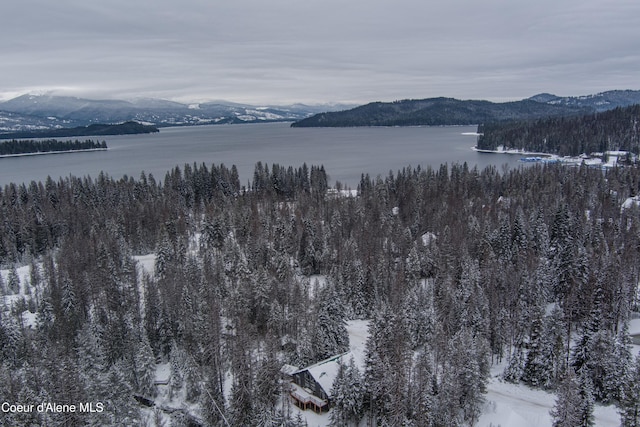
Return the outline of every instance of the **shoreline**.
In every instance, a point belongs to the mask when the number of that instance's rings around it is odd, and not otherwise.
[[[628,153],[621,151],[608,151],[604,153],[609,156],[607,162],[604,162],[602,158],[595,157],[571,156],[561,157],[555,154],[523,151],[514,149],[504,150],[492,150],[480,149],[475,146],[470,148],[475,152],[490,154],[503,154],[524,156],[519,161],[525,163],[558,163],[566,165],[575,166],[583,164],[590,167],[610,168],[618,165],[618,158]]]
[[[95,148],[93,149],[67,150],[61,151],[36,152],[30,153],[6,154],[0,155],[0,158],[11,158],[16,157],[35,156],[39,155],[60,154],[66,154],[82,152],[105,151],[109,148]]]
[[[472,150],[480,153],[495,154],[506,154],[513,155],[530,156],[534,156],[550,158],[554,158],[559,157],[550,153],[534,152],[530,152],[522,150],[513,149],[503,150],[494,150],[480,149],[476,146],[471,147]]]

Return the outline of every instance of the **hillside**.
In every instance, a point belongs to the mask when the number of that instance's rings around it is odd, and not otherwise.
[[[546,93],[536,95],[528,99],[539,102],[555,105],[560,105],[574,107],[590,108],[598,112],[610,110],[619,107],[624,107],[636,104],[640,104],[640,91],[634,90],[613,90],[596,94],[573,97],[563,97]]]
[[[552,116],[581,114],[592,110],[579,107],[542,103],[531,100],[525,100],[503,103],[497,103],[481,100],[459,100],[451,98],[432,98],[419,100],[404,100],[387,103],[383,102],[375,102],[346,111],[321,113],[294,123],[291,127],[340,127],[363,126],[406,126],[429,125],[466,125],[507,120],[520,120]]]
[[[505,149],[515,149],[533,152],[541,152],[561,155],[576,156],[583,153],[602,152],[613,150],[629,151],[636,154],[640,154],[640,141],[638,125],[640,118],[640,105],[625,107],[619,107],[609,111],[570,117],[559,117],[530,121],[515,121],[499,123],[488,123],[479,127],[478,149],[494,150],[501,146]]]

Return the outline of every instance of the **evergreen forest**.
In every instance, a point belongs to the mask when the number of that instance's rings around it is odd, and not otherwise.
[[[48,139],[46,140],[13,140],[0,142],[0,155],[15,155],[35,153],[60,152],[84,150],[107,149],[106,141],[101,142],[88,139],[84,141],[75,140],[61,141],[54,139]]]
[[[608,151],[626,151],[636,155],[640,154],[640,131],[639,127],[640,113],[640,104],[627,107],[618,107],[612,110],[585,115],[563,116],[524,121],[492,122],[478,126],[478,148],[488,150],[496,150],[498,146],[533,152],[556,154],[562,156],[577,156],[584,153],[588,154],[596,152],[602,153]]]
[[[122,426],[126,425],[217,426],[304,426],[304,420],[287,412],[282,402],[288,398],[280,370],[284,363],[304,367],[348,349],[346,321],[356,319],[370,320],[364,370],[345,365],[333,384],[332,423],[337,426],[474,426],[482,411],[491,366],[504,363],[503,380],[558,393],[554,425],[592,426],[595,402],[618,406],[623,426],[640,426],[640,360],[632,353],[628,322],[639,314],[640,210],[637,203],[624,203],[640,191],[640,168],[596,169],[541,164],[510,170],[468,168],[466,164],[441,165],[438,169],[405,168],[382,177],[362,176],[356,192],[329,188],[325,166],[256,165],[251,181],[242,186],[235,166],[195,164],[174,168],[161,180],[143,172],[139,177],[72,177],[5,186],[0,192],[0,265],[9,273],[0,282],[0,402],[104,402],[104,411],[92,413],[1,413],[4,426]],[[171,411],[152,405],[158,390],[154,374],[158,363],[170,364],[170,392],[184,397],[184,406]],[[153,253],[153,271],[145,272],[138,260]]]
[[[117,124],[106,124],[94,123],[87,126],[81,126],[70,128],[38,129],[13,132],[0,132],[0,139],[48,138],[78,137],[85,136],[123,135],[134,134],[141,134],[156,133],[160,131],[156,126],[143,124],[135,121],[128,121]]]
[[[291,127],[343,127],[366,126],[420,126],[467,125],[490,122],[499,122],[509,120],[530,120],[554,116],[567,116],[584,114],[593,110],[587,106],[578,106],[538,102],[528,99],[502,103],[497,103],[481,100],[462,100],[441,97],[415,100],[411,99],[389,102],[375,102],[356,107],[350,110],[320,113],[293,123]]]

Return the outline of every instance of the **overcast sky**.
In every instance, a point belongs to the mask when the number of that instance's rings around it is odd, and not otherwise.
[[[442,0],[146,0],[3,0],[0,5],[0,100],[26,93],[45,92],[95,98],[156,97],[186,102],[220,99],[258,104],[391,101],[398,99],[442,96],[499,101],[525,98],[544,91],[562,95],[583,95],[614,89],[640,89],[640,1],[636,0]]]

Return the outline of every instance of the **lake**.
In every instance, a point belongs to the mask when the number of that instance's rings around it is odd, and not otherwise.
[[[55,179],[65,176],[97,176],[101,170],[115,178],[127,175],[137,179],[142,171],[153,174],[157,180],[163,180],[166,172],[177,165],[198,163],[236,165],[243,185],[252,179],[255,164],[259,161],[297,167],[306,162],[308,166],[324,164],[332,185],[337,181],[355,189],[362,173],[387,176],[390,170],[396,171],[406,166],[437,167],[444,163],[468,163],[469,167],[477,166],[481,169],[489,165],[519,167],[519,155],[477,153],[470,148],[476,144],[475,126],[429,127],[293,128],[287,123],[266,123],[239,125],[215,125],[188,127],[162,128],[160,133],[153,134],[97,137],[100,141],[106,140],[109,151],[70,153],[7,158],[0,158],[0,188],[11,182],[28,183],[33,180],[42,182],[49,176]]]

